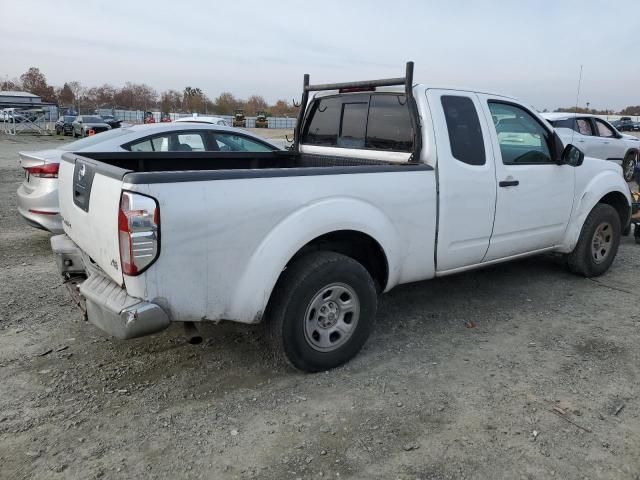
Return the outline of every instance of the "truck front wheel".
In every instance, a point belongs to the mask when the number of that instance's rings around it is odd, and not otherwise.
[[[286,268],[276,286],[267,313],[267,329],[277,352],[294,367],[307,372],[316,372],[331,369],[346,362],[358,353],[373,329],[377,306],[377,296],[373,280],[368,272],[361,264],[349,257],[337,253],[320,251],[304,255]]]
[[[573,272],[588,277],[599,276],[608,270],[618,251],[621,233],[621,225],[618,213],[612,206],[605,204],[597,204],[589,214],[582,228],[578,242],[575,248],[568,256],[568,267]]]

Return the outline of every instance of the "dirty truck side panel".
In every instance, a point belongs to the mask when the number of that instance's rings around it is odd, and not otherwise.
[[[161,215],[161,253],[154,266],[139,277],[125,277],[128,294],[151,300],[171,308],[169,314],[173,320],[193,321],[227,319],[248,323],[259,321],[278,277],[292,256],[309,241],[332,231],[351,230],[365,233],[377,241],[386,253],[389,270],[387,290],[397,284],[434,277],[434,263],[436,204],[435,174],[433,170],[404,171],[399,167],[397,172],[246,179],[187,183],[168,183],[144,185],[125,185],[125,189],[138,190],[159,200]]]

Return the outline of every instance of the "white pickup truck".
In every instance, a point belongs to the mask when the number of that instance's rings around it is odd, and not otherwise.
[[[158,332],[173,322],[233,321],[247,323],[265,322],[278,351],[295,367],[312,372],[339,366],[357,353],[373,329],[378,295],[400,284],[435,278],[543,252],[565,253],[570,270],[589,277],[604,273],[615,259],[622,231],[628,228],[631,208],[630,192],[617,164],[587,158],[573,145],[564,146],[551,126],[530,108],[509,97],[482,92],[442,89],[413,84],[413,64],[409,61],[405,77],[352,83],[311,85],[306,74],[300,114],[291,151],[260,153],[208,152],[138,152],[65,154],[60,167],[60,207],[66,234],[51,238],[58,265],[90,321],[113,336],[124,339]]]

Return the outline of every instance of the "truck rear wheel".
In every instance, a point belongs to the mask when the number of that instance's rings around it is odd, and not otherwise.
[[[307,372],[316,372],[331,369],[346,362],[358,353],[373,329],[377,305],[377,296],[373,280],[368,272],[361,264],[349,257],[333,252],[313,252],[294,261],[283,273],[274,291],[267,313],[267,326],[270,337],[279,355],[294,367]]]
[[[619,245],[621,233],[621,223],[617,212],[612,206],[605,204],[597,204],[589,214],[582,228],[578,242],[573,251],[568,256],[568,267],[573,272],[588,277],[598,276],[606,272],[616,256]]]

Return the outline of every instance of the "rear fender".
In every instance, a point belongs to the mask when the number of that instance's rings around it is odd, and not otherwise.
[[[342,197],[326,199],[303,207],[288,216],[275,226],[254,251],[237,285],[227,318],[248,323],[256,323],[260,321],[266,308],[273,289],[281,273],[297,252],[314,239],[335,231],[350,230],[367,234],[379,243],[386,255],[389,269],[387,289],[396,284],[400,274],[400,264],[397,231],[390,219],[379,209],[371,204],[355,198]]]

